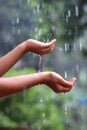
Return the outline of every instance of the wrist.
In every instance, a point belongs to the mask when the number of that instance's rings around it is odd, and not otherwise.
[[[50,72],[41,72],[42,78],[42,84],[46,84],[49,80]]]
[[[23,51],[23,53],[24,55],[27,51],[27,44],[25,40],[24,42],[19,45],[21,50]]]
[[[31,39],[29,39],[23,42],[23,44],[25,49],[25,53],[28,52],[32,51],[31,50],[31,46],[32,42],[31,44]]]

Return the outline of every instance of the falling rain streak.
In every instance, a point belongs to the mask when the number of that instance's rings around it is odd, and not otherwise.
[[[79,10],[78,6],[75,6],[75,10],[77,18],[79,15]]]
[[[16,22],[18,25],[20,22],[19,17],[17,17]]]
[[[28,0],[28,5],[30,1],[31,0]]]
[[[65,52],[69,51],[69,45],[70,47],[69,43],[65,43],[64,46],[65,44]]]
[[[67,71],[65,69],[64,76],[66,80],[67,78]]]
[[[80,45],[80,51],[82,51],[83,46],[81,42]]]
[[[79,11],[80,10],[77,4],[76,6],[76,3],[73,9],[69,7],[67,11],[66,15],[63,16],[63,21],[68,25],[71,23],[76,26],[73,26],[74,29],[70,28],[63,30],[59,28],[58,29],[55,27],[57,27],[55,23],[56,20],[51,22],[53,24],[51,27],[52,31],[51,31],[44,36],[48,37],[46,39],[46,41],[49,41],[52,37],[56,35],[55,33],[53,36],[53,32],[58,32],[54,30],[60,30],[61,32],[66,30],[67,34],[69,38],[73,37],[73,35],[75,36],[73,40],[74,40],[73,44],[72,45],[72,52],[68,54],[68,52],[71,48],[69,47],[71,47],[69,42],[72,42],[70,41],[65,41],[63,42],[63,40],[59,41],[58,39],[58,44],[57,43],[54,51],[57,51],[58,53],[57,61],[53,64],[55,65],[55,69],[57,67],[56,66],[55,63],[56,63],[58,65],[60,64],[62,66],[57,66],[58,67],[60,67],[57,69],[60,69],[59,72],[62,71],[65,79],[66,80],[71,77],[68,76],[72,76],[71,71],[72,70],[66,69],[70,67],[74,69],[74,74],[78,74],[80,73],[80,67],[79,62],[80,62],[79,58],[81,53],[83,50],[83,42],[84,42],[81,37],[79,40],[78,35],[78,23],[77,21],[80,14]],[[41,4],[40,2],[27,0],[27,4],[29,8],[30,5],[32,1],[33,4],[36,4],[35,9],[33,6],[32,15],[33,13],[36,17],[34,19],[36,18],[40,24],[41,24],[41,29],[36,25],[34,29],[34,33],[35,33],[34,37],[37,41],[44,31],[41,31],[46,29],[42,26],[42,24],[47,24],[47,22],[45,22],[43,23],[45,16],[41,15],[41,10],[43,2]],[[56,95],[52,92],[53,93],[49,93],[49,97],[48,95],[44,95],[45,97],[45,99],[41,96],[38,102],[39,102],[40,107],[41,111],[41,119],[44,125],[47,125],[47,119],[48,115],[45,115],[48,113],[45,113],[45,105],[46,105],[44,101],[47,101],[52,99],[52,101],[54,101],[52,105],[56,105],[52,107],[58,108],[57,107],[56,100],[60,100],[58,99],[57,99]],[[21,20],[20,16],[18,12],[12,20],[12,34],[17,34],[19,37],[19,33],[20,35],[22,29],[20,29],[20,25],[22,18]],[[64,93],[64,102],[60,101],[62,103],[64,103],[63,109],[64,111],[63,120],[65,117],[65,122],[68,123],[69,104],[67,102],[67,94]],[[44,69],[44,58],[43,56],[39,56],[39,72],[42,72]],[[80,77],[79,74],[78,77],[79,79],[79,76],[84,83],[83,78],[86,82],[87,76],[87,74],[85,73],[83,75],[82,73]],[[47,14],[46,19],[50,20],[48,22],[49,22],[48,27],[49,28],[51,17],[50,19],[51,12],[50,15],[48,15]],[[74,56],[74,59],[72,59],[72,63],[71,61],[69,61],[68,57],[71,58],[69,55],[70,54]],[[40,124],[37,129],[39,130],[43,129],[41,125],[42,124]],[[73,14],[76,19],[76,21],[71,21],[73,16]],[[22,5],[23,0],[19,0],[20,2],[21,7],[25,5]],[[26,98],[26,94],[25,92],[24,94],[24,98]],[[51,121],[55,121],[55,117],[51,119],[53,120]],[[51,56],[52,63],[54,60]],[[86,12],[87,11],[87,7],[85,7]],[[55,14],[55,7],[53,11]],[[82,113],[83,115],[84,110],[83,108]],[[62,42],[64,43],[60,45],[59,44]],[[61,11],[58,17],[61,15]],[[50,122],[49,118],[48,118],[48,122]],[[51,7],[49,8],[52,12]],[[62,12],[64,15],[65,13],[66,12]],[[80,130],[86,130],[82,127],[83,129]],[[47,13],[49,14],[49,9]],[[55,111],[56,109],[51,109]],[[50,109],[50,112],[54,112],[52,111]],[[27,19],[30,20],[31,22],[31,19]],[[24,29],[26,29],[26,26],[25,27]],[[59,119],[61,117],[58,117],[58,118]],[[27,25],[27,26],[31,26],[29,25]],[[72,25],[70,26],[71,28],[72,26]],[[70,64],[74,63],[73,64],[73,65]],[[24,100],[26,101],[28,99]],[[74,112],[75,111],[71,112],[74,113]],[[37,2],[38,4],[35,3]],[[44,6],[45,8],[45,3]],[[24,21],[25,22],[26,18]],[[39,14],[40,12],[40,16]],[[58,15],[57,13],[56,15]],[[63,24],[65,24],[64,22]],[[65,55],[66,53],[67,55]],[[53,67],[52,65],[51,67]],[[59,107],[58,109],[60,109]],[[49,116],[51,117],[51,115]],[[56,115],[58,116],[60,115]],[[33,19],[33,16],[32,17]],[[49,19],[48,18],[49,16]],[[63,63],[65,64],[62,64]],[[84,109],[84,106],[83,107]]]
[[[71,17],[71,10],[68,10],[68,17]]]
[[[44,67],[43,62],[43,56],[38,56],[40,57],[39,64],[39,72],[42,72],[43,70],[43,65]]]

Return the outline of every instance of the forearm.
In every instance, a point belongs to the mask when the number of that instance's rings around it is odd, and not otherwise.
[[[16,93],[32,87],[39,84],[42,84],[45,79],[46,75],[46,73],[42,72],[40,73],[32,74],[20,76],[12,77],[4,78],[0,78],[0,97],[4,97],[9,95],[14,94]]]
[[[6,72],[20,59],[26,52],[30,52],[35,53],[39,55],[43,55],[51,52],[53,49],[56,42],[56,39],[52,40],[53,41],[46,43],[48,44],[45,44],[42,42],[31,39],[29,39],[20,44],[14,49],[0,59],[0,77]]]
[[[25,51],[25,47],[23,43],[22,43],[19,45],[11,51],[1,58],[0,59],[0,77],[4,74],[6,73],[4,72],[7,72],[19,59],[24,55]]]

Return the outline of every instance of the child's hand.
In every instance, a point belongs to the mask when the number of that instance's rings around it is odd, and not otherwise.
[[[76,78],[72,78],[72,80],[71,81],[67,81],[62,77],[58,74],[54,72],[47,72],[48,74],[46,75],[49,75],[45,77],[45,79],[44,84],[45,84],[49,87],[55,92],[57,93],[66,92],[70,91],[74,85],[76,81]]]
[[[43,55],[51,52],[54,48],[56,41],[56,39],[55,39],[50,42],[46,43],[38,41],[31,39],[30,39],[26,41],[25,40],[26,46],[27,50],[26,48],[27,52],[31,52],[35,53],[39,55]]]

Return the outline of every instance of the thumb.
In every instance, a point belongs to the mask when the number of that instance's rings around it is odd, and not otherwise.
[[[55,39],[54,39],[49,43],[56,44],[57,40]]]
[[[75,77],[71,79],[72,85],[74,85],[77,79]]]

